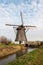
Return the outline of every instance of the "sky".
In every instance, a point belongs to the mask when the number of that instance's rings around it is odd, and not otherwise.
[[[13,24],[17,25],[15,24],[21,25],[22,23],[21,24],[20,12],[21,10],[22,14],[24,23],[24,25],[33,25],[37,27],[35,28],[31,28],[27,31],[29,32],[26,32],[26,35],[28,40],[33,40],[31,41],[35,40],[39,40],[37,41],[42,40],[43,40],[43,0],[0,0],[0,36],[5,36],[10,39],[14,40],[16,36],[16,32],[17,32],[15,28],[13,31],[13,27],[6,26],[5,24]]]

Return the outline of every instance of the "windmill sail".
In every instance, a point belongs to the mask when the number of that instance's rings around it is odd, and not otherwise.
[[[23,23],[22,12],[20,12],[21,20],[23,26]]]

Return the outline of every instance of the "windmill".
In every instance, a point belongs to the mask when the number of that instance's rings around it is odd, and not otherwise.
[[[21,25],[17,25],[11,24],[5,24],[8,26],[13,26],[13,29],[16,28],[17,32],[15,41],[19,41],[21,43],[23,41],[26,43],[27,42],[26,33],[28,30],[25,32],[26,28],[30,28],[35,27],[37,26],[25,25],[23,24],[24,22],[23,23],[22,12],[20,12],[21,20],[22,24]]]

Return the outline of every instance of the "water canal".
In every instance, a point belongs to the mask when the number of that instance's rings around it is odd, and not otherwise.
[[[22,50],[18,52],[15,54],[13,54],[2,59],[0,59],[0,65],[4,65],[14,60],[18,57],[26,53],[28,53],[36,49],[29,48],[26,50]]]

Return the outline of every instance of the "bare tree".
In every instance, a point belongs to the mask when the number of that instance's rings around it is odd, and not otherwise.
[[[4,44],[9,44],[9,40],[4,36],[1,36],[0,38],[0,42]]]

